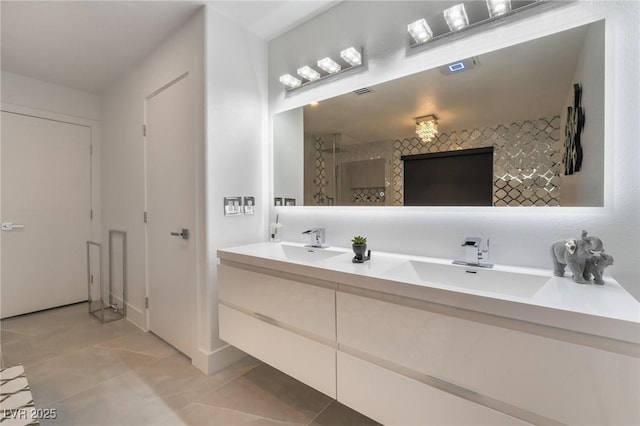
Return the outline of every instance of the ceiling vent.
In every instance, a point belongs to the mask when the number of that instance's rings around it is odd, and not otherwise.
[[[372,92],[374,91],[370,88],[367,87],[363,88],[353,91],[354,94],[358,95],[362,95],[367,94]]]

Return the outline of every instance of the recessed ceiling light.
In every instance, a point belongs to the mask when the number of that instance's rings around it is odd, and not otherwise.
[[[325,57],[317,62],[317,66],[326,72],[331,74],[334,73],[338,72],[341,70],[341,66],[330,58],[329,57]]]
[[[302,81],[299,79],[289,74],[285,74],[285,75],[280,76],[279,81],[283,84],[289,87],[294,88],[298,87],[301,85]]]
[[[311,101],[309,105],[312,106],[316,106],[320,103],[317,101],[313,101],[312,103]]]
[[[451,31],[455,31],[460,30],[468,26],[469,22],[463,2],[459,4],[444,10],[443,14],[448,26]]]
[[[432,38],[433,34],[431,29],[427,23],[425,19],[421,19],[412,23],[407,26],[408,31],[416,43],[423,43]]]
[[[308,66],[303,66],[297,70],[297,74],[302,77],[310,81],[312,81],[316,80],[320,78],[320,74],[315,70]]]
[[[511,0],[486,0],[488,10],[491,18],[502,15],[509,12],[511,9]]]
[[[362,61],[361,55],[359,51],[353,47],[350,47],[340,52],[340,57],[352,66],[356,66],[361,65]]]

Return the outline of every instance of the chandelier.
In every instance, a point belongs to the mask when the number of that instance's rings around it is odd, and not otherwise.
[[[436,136],[438,132],[438,128],[437,117],[434,115],[429,115],[425,116],[416,118],[416,133],[420,139],[424,142],[429,142]]]

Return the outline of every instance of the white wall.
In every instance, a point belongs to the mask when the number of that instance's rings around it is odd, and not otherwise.
[[[145,184],[144,153],[142,126],[144,122],[144,99],[161,87],[188,71],[194,86],[196,127],[196,148],[199,152],[198,158],[203,158],[204,144],[203,70],[204,64],[204,13],[202,9],[194,18],[139,63],[125,75],[104,91],[102,98],[103,139],[102,164],[103,206],[103,241],[107,241],[109,228],[127,231],[128,271],[128,319],[143,329],[148,329],[144,300],[146,296],[145,245],[145,230],[143,221]],[[199,264],[206,264],[204,238],[197,237],[204,234],[204,203],[200,202],[196,215],[196,228],[193,232],[197,247],[196,251]],[[199,192],[204,198],[204,161],[197,165],[201,178]],[[198,285],[206,286],[206,277],[199,277]]]
[[[273,184],[275,197],[292,198],[296,199],[297,204],[303,204],[304,169],[304,165],[300,160],[304,155],[304,144],[300,143],[304,138],[304,119],[303,108],[298,108],[277,115],[274,119],[274,145],[273,164],[274,170],[280,170],[282,173],[274,173],[274,182]]]
[[[2,102],[41,110],[99,121],[100,117],[100,99],[99,95],[79,90],[61,86],[13,73],[2,71],[1,83],[2,93]]]
[[[282,239],[305,241],[299,233],[310,226],[325,226],[329,245],[348,246],[351,237],[358,234],[367,236],[372,250],[403,252],[450,258],[461,257],[460,242],[467,236],[491,237],[491,257],[493,262],[550,269],[549,248],[552,241],[578,235],[583,228],[603,239],[607,251],[615,257],[615,264],[607,270],[633,295],[640,300],[640,266],[638,262],[640,246],[638,143],[640,107],[638,86],[640,38],[637,22],[640,16],[640,2],[584,2],[570,3],[559,9],[432,48],[414,55],[406,55],[406,24],[429,14],[429,2],[344,2],[271,42],[269,46],[269,106],[272,114],[430,68],[605,18],[606,22],[605,144],[605,208],[599,208],[367,208],[325,208],[319,207],[271,208],[271,215],[280,214]],[[306,89],[286,98],[278,77],[350,45],[365,46],[369,64],[365,71]]]
[[[603,206],[604,190],[603,180],[604,174],[604,146],[602,142],[604,138],[604,106],[601,101],[604,97],[604,69],[601,65],[605,63],[605,44],[600,34],[604,34],[604,23],[593,24],[587,34],[572,83],[580,83],[582,87],[582,107],[585,112],[585,124],[581,137],[581,144],[583,151],[583,160],[581,170],[572,175],[560,176],[560,205],[565,206]],[[573,107],[574,99],[574,91],[572,86],[568,92],[566,106]],[[564,140],[567,112],[565,107],[561,115],[562,130],[561,134]]]
[[[206,182],[208,279],[209,287],[201,289],[198,297],[199,303],[207,305],[207,309],[200,310],[200,322],[209,326],[199,331],[205,349],[210,351],[208,362],[208,371],[218,370],[243,354],[218,339],[216,249],[258,241],[267,238],[268,203],[265,197],[268,192],[269,181],[264,179],[266,175],[268,152],[265,136],[267,132],[267,46],[266,42],[208,8],[206,30],[206,121],[207,125],[206,158],[207,169]],[[223,214],[223,200],[224,196],[256,196],[256,214],[226,217]]]

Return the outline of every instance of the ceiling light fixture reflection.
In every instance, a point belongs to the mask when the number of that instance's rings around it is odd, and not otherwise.
[[[301,80],[289,74],[285,74],[281,76],[280,75],[279,81],[283,84],[289,87],[294,88],[298,87],[302,84]]]
[[[459,4],[444,10],[443,14],[448,26],[451,31],[455,31],[460,30],[468,26],[469,22],[463,2]]]
[[[491,18],[503,15],[511,11],[511,0],[486,0],[488,10]]]
[[[437,117],[432,114],[425,116],[416,118],[416,133],[421,140],[426,143],[431,141],[438,133],[438,126]]]
[[[423,43],[427,41],[433,37],[432,31],[425,19],[421,19],[410,24],[408,24],[407,29],[409,33],[416,43]]]
[[[352,66],[357,66],[362,64],[362,59],[361,54],[358,50],[353,47],[350,47],[340,52],[340,57]]]
[[[316,80],[320,78],[320,73],[308,66],[303,66],[297,70],[297,74],[307,80],[312,81]]]
[[[330,74],[336,73],[340,71],[341,70],[341,66],[330,58],[328,57],[324,57],[326,58],[321,59],[317,62],[317,66],[326,72]]]

